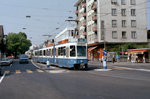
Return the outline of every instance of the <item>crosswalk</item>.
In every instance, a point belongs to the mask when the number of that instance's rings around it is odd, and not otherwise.
[[[28,69],[24,71],[18,70],[12,71],[8,70],[4,71],[4,74],[8,74],[12,73],[12,72],[16,74],[20,74],[24,72],[31,74],[32,73],[37,72],[41,73],[45,71],[39,69],[33,70]]]

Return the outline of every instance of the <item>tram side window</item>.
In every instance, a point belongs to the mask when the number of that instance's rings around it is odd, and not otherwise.
[[[66,56],[66,47],[62,47],[62,56]]]
[[[66,50],[65,52],[66,48],[64,47],[59,47],[58,50],[58,55],[61,56],[65,56],[66,54]]]
[[[40,50],[40,56],[42,56],[42,50]]]
[[[50,56],[52,57],[52,51],[53,50],[49,49]]]
[[[61,48],[59,46],[58,51],[58,56],[61,56]]]
[[[47,48],[46,53],[46,55],[49,56],[49,50]]]
[[[76,55],[75,50],[75,46],[70,46],[70,57],[75,57]]]
[[[43,56],[45,56],[45,49],[43,52]]]

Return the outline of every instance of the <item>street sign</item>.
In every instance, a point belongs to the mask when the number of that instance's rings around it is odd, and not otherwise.
[[[103,55],[107,55],[107,51],[105,50],[103,50]]]

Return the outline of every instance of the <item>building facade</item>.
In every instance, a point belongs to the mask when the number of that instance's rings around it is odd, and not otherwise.
[[[131,43],[129,42],[140,44],[145,44],[148,42],[147,39],[147,34],[146,11],[146,0],[86,0],[86,29],[87,41],[89,48],[89,58],[93,59],[100,60],[102,56],[102,53],[103,49],[110,45],[114,45],[116,44],[121,45],[127,43]],[[80,6],[82,0],[81,0],[78,0],[77,4],[78,4],[77,8],[78,12],[80,12],[79,10]],[[79,37],[81,33],[79,30]],[[79,26],[78,23],[77,26]],[[80,1],[80,5],[79,2],[79,1]]]
[[[76,38],[83,38],[87,39],[87,31],[86,33],[87,29],[86,23],[87,25],[86,21],[87,23],[86,18],[87,14],[86,11],[87,13],[86,8],[86,0],[78,0],[76,4],[74,5],[76,8],[76,9],[75,13],[77,17],[76,20],[77,25],[76,28],[76,32],[77,30],[76,34]]]

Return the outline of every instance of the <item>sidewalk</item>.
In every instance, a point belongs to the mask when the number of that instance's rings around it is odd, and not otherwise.
[[[117,62],[113,63],[111,62],[107,62],[107,66],[108,68],[117,67],[124,67],[138,69],[149,69],[150,71],[150,63],[138,63],[124,62]],[[95,68],[93,67],[98,68],[103,68],[103,65],[101,61],[89,61],[88,64],[89,66]]]

